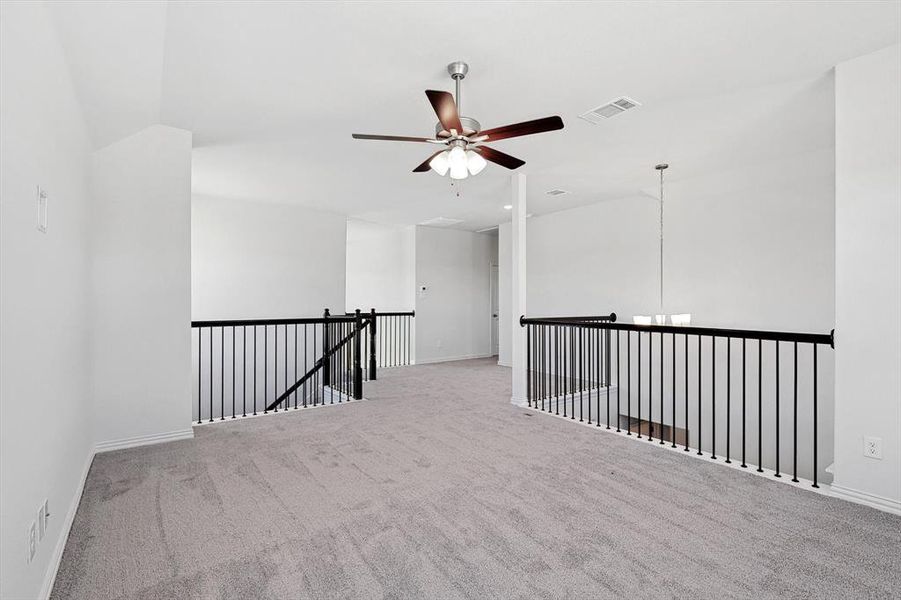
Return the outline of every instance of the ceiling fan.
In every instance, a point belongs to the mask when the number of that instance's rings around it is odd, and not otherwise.
[[[426,90],[426,94],[439,119],[434,138],[361,134],[351,134],[354,139],[380,140],[410,142],[422,142],[444,146],[415,168],[412,172],[426,172],[431,169],[442,176],[448,174],[453,179],[464,179],[469,175],[478,175],[490,161],[510,169],[515,169],[525,164],[524,161],[484,145],[486,141],[494,141],[562,129],[564,125],[559,115],[483,130],[476,119],[460,115],[461,105],[461,83],[470,68],[465,62],[458,61],[447,65],[448,72],[455,82],[456,100],[448,91]]]

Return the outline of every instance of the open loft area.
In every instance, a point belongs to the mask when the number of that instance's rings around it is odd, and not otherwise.
[[[441,598],[900,598],[901,592],[901,0],[745,2],[308,2],[0,0],[0,599]]]

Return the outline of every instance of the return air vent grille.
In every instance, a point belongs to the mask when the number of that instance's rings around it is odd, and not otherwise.
[[[581,118],[592,123],[597,124],[604,120],[615,116],[641,105],[640,103],[631,98],[625,96],[612,100],[605,104],[590,110],[580,115]]]
[[[463,220],[450,218],[440,217],[436,217],[417,223],[422,226],[439,227],[448,227],[459,224],[463,222]]]

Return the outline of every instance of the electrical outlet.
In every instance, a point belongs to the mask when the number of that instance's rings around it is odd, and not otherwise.
[[[31,563],[35,555],[36,549],[36,526],[35,522],[32,522],[29,527],[27,531],[27,545],[26,564]]]
[[[864,439],[863,453],[865,457],[876,459],[882,459],[882,439],[877,437],[865,436]]]

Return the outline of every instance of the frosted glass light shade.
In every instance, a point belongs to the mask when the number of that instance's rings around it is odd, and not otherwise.
[[[666,322],[666,315],[664,314],[659,314],[655,315],[655,320],[657,325],[664,325]]]
[[[448,159],[450,167],[450,177],[453,179],[464,179],[468,176],[466,152],[460,146],[456,146],[448,152]]]
[[[672,324],[675,326],[686,326],[690,325],[691,321],[691,313],[684,313],[682,314],[674,314],[671,316]]]
[[[448,158],[448,152],[445,151],[438,154],[430,161],[429,165],[431,169],[441,176],[445,176],[450,166]]]
[[[652,321],[652,317],[645,315],[634,315],[633,318],[633,323],[637,325],[650,325]]]
[[[467,166],[470,174],[474,176],[481,172],[487,164],[487,161],[478,153],[470,150],[466,152],[467,158]]]

